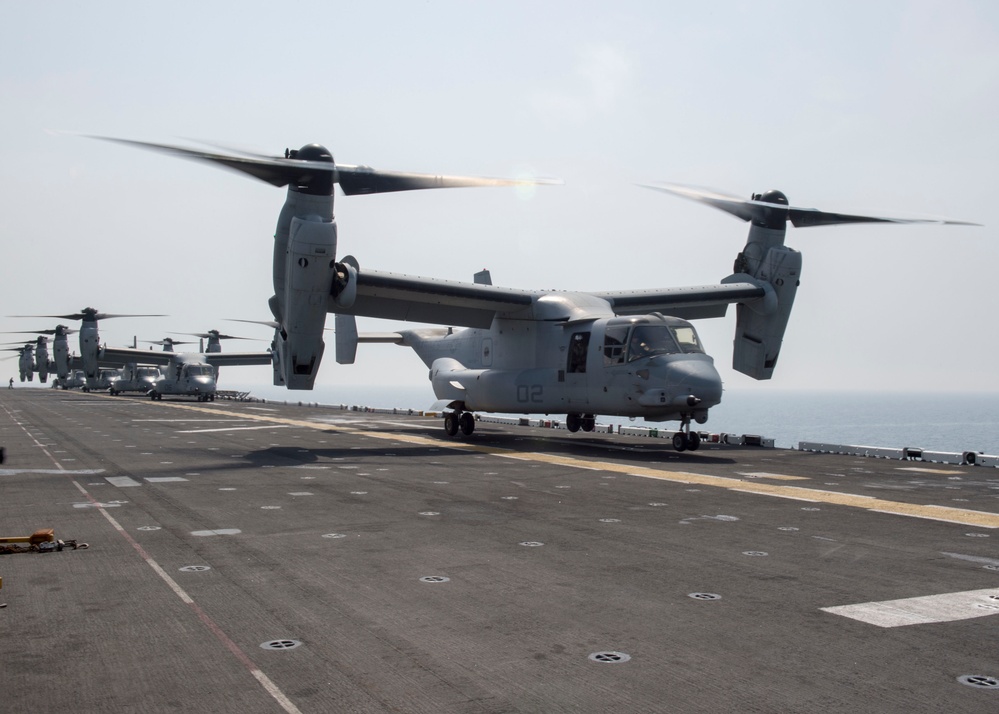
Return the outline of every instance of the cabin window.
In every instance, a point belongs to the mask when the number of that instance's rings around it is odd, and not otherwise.
[[[628,325],[609,327],[605,330],[604,345],[603,351],[604,357],[604,366],[610,366],[624,363],[625,355],[625,349],[627,342]]]
[[[567,373],[584,373],[586,369],[587,349],[590,336],[590,332],[580,332],[572,334],[570,341],[567,368]]]

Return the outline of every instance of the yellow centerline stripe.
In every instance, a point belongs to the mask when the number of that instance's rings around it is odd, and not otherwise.
[[[491,455],[511,457],[559,466],[600,470],[671,482],[706,486],[741,492],[857,508],[874,512],[944,521],[985,528],[999,528],[999,514],[955,507],[915,504],[881,499],[868,496],[799,487],[756,482],[724,477],[589,460],[536,452],[523,452],[454,441],[446,443],[425,437],[404,434],[366,431],[316,422],[228,411],[186,404],[155,402],[156,405],[231,416],[239,416],[253,420],[278,423],[320,430],[345,431],[372,438],[460,450]]]

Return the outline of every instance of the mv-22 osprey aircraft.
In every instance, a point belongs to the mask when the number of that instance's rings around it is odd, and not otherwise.
[[[159,365],[163,373],[153,380],[147,393],[152,400],[162,400],[163,395],[183,395],[196,397],[198,401],[215,401],[219,368],[223,366],[270,365],[274,359],[271,351],[231,353],[222,353],[217,330],[214,336],[209,336],[209,348],[207,352],[174,352],[172,346],[186,343],[167,338],[154,343],[163,345],[163,350],[144,350],[132,348],[102,347],[101,360],[140,365]],[[112,384],[111,393],[121,392]]]
[[[64,315],[22,316],[16,317],[53,317],[63,319],[81,319],[79,356],[69,355],[67,335],[70,331],[61,325],[56,328],[55,355],[54,365],[60,379],[68,378],[70,371],[80,367],[87,374],[84,389],[107,389],[113,393],[133,391],[113,381],[102,384],[102,368],[127,366],[128,377],[145,384],[135,376],[140,369],[137,365],[161,365],[167,368],[164,374],[157,376],[146,392],[152,399],[162,399],[163,394],[187,395],[197,397],[199,401],[214,400],[217,389],[218,366],[259,365],[273,363],[271,351],[243,353],[221,353],[218,341],[209,338],[208,354],[109,347],[101,344],[98,321],[118,317],[159,317],[163,315],[128,315],[103,313],[89,307],[78,313]]]
[[[162,400],[163,394],[195,396],[200,401],[214,401],[217,391],[219,368],[223,366],[270,365],[273,360],[272,351],[231,353],[222,353],[220,339],[244,339],[222,334],[216,330],[194,335],[202,338],[202,352],[174,352],[174,346],[188,343],[168,338],[153,342],[163,346],[163,351],[148,351],[131,348],[102,348],[102,359],[127,360],[136,364],[153,364],[162,366],[162,374],[152,380],[147,395],[154,400]],[[203,341],[206,337],[210,341],[205,351]],[[113,384],[111,391],[113,396],[117,391]]]
[[[501,288],[483,276],[471,284],[364,269],[352,255],[336,260],[337,235],[333,214],[333,186],[339,182],[345,194],[473,185],[509,185],[511,181],[478,182],[474,180],[383,172],[365,167],[336,165],[330,152],[315,143],[279,158],[235,151],[226,155],[169,145],[111,139],[118,142],[223,165],[289,190],[275,236],[273,312],[279,324],[275,340],[283,365],[282,382],[292,389],[311,388],[323,351],[321,310],[336,313],[337,362],[353,363],[358,342],[393,342],[413,348],[426,365],[448,435],[473,433],[476,412],[565,414],[569,431],[592,431],[596,413],[681,423],[672,443],[677,450],[697,449],[701,441],[691,422],[702,424],[722,396],[722,380],[689,320],[724,316],[730,303],[738,305],[732,368],[761,381],[772,377],[801,274],[801,254],[784,245],[787,222],[799,227],[852,223],[964,223],[955,221],[871,217],[791,207],[783,192],[769,191],[746,200],[703,190],[671,185],[649,186],[715,207],[750,223],[748,242],[736,258],[733,273],[716,285],[586,293]],[[453,326],[373,335],[357,334],[355,315]]]

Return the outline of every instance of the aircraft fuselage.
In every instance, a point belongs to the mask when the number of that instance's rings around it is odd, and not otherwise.
[[[464,410],[515,413],[576,413],[642,417],[652,420],[691,419],[703,424],[709,408],[721,402],[722,382],[710,356],[704,353],[694,328],[686,321],[656,314],[645,316],[599,318],[558,322],[530,320],[496,319],[490,329],[429,329],[402,331],[403,344],[412,347],[430,369],[430,378],[437,399],[457,404]]]

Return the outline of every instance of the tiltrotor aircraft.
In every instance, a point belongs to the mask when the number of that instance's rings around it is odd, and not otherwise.
[[[106,375],[101,374],[101,367],[120,367],[124,362],[104,360],[98,328],[98,320],[125,317],[163,317],[163,315],[134,315],[102,313],[93,308],[89,307],[78,313],[63,315],[26,316],[22,315],[13,317],[46,317],[73,320],[82,320],[79,335],[80,355],[74,356],[70,355],[67,336],[73,331],[60,324],[55,328],[54,351],[54,365],[56,373],[61,379],[68,377],[71,369],[83,369],[86,379],[84,390],[99,389],[107,389],[110,383]]]
[[[113,396],[128,392],[147,394],[154,388],[157,381],[163,376],[158,368],[154,366],[142,366],[134,362],[129,362],[122,367],[120,375],[111,382],[108,391]]]
[[[102,359],[134,363],[140,365],[160,365],[161,373],[146,393],[154,400],[161,400],[164,395],[184,395],[197,397],[198,401],[214,401],[217,390],[217,374],[220,366],[257,365],[269,365],[273,362],[271,351],[235,353],[189,353],[175,352],[168,348],[178,342],[164,340],[164,351],[106,347],[101,349]]]
[[[679,450],[698,448],[700,441],[690,422],[703,423],[722,396],[722,380],[689,320],[724,316],[730,303],[738,305],[732,368],[758,380],[771,378],[801,275],[801,254],[784,245],[787,222],[802,227],[848,223],[964,223],[952,221],[871,217],[791,207],[783,192],[769,191],[746,200],[688,187],[661,185],[649,187],[705,203],[751,223],[746,245],[736,258],[733,273],[716,285],[583,293],[493,287],[485,274],[471,284],[364,269],[352,255],[336,259],[336,232],[332,214],[333,184],[339,181],[346,194],[466,184],[413,180],[360,167],[337,167],[326,149],[313,144],[283,158],[209,153],[174,146],[125,141],[121,142],[227,166],[279,186],[290,186],[275,238],[273,311],[278,320],[286,385],[292,388],[311,388],[322,350],[320,309],[336,313],[337,362],[353,363],[359,341],[395,342],[412,347],[427,366],[448,434],[474,432],[474,411],[565,414],[569,430],[592,430],[596,414],[639,417],[654,421],[678,420],[681,426],[672,443]],[[407,330],[389,334],[358,335],[355,315],[453,326],[446,328]]]
[[[47,338],[37,337],[35,351],[35,371],[39,372],[40,381],[44,383],[51,371],[56,374],[58,386],[62,386],[62,381],[70,378],[70,351],[68,345],[68,335],[75,332],[64,325],[58,325],[54,328],[48,329],[17,331],[16,334],[53,335],[52,349],[52,359],[49,358]]]
[[[35,357],[34,355],[35,343],[26,343],[19,347],[14,347],[4,348],[4,351],[18,352],[18,364],[19,378],[21,382],[32,381],[35,370]]]
[[[280,213],[274,238],[273,267],[274,294],[268,303],[277,324],[274,342],[274,383],[292,389],[312,389],[324,351],[323,331],[329,304],[346,307],[353,303],[357,285],[356,265],[336,260],[337,230],[334,218],[334,188],[338,183],[345,195],[380,193],[422,189],[482,186],[513,186],[559,182],[545,179],[501,179],[384,171],[365,166],[336,164],[327,148],[316,144],[307,145],[298,150],[286,150],[283,156],[266,156],[238,150],[225,154],[170,145],[100,137],[94,137],[127,145],[167,152],[181,157],[214,163],[249,175],[278,187],[288,186],[286,201]]]

